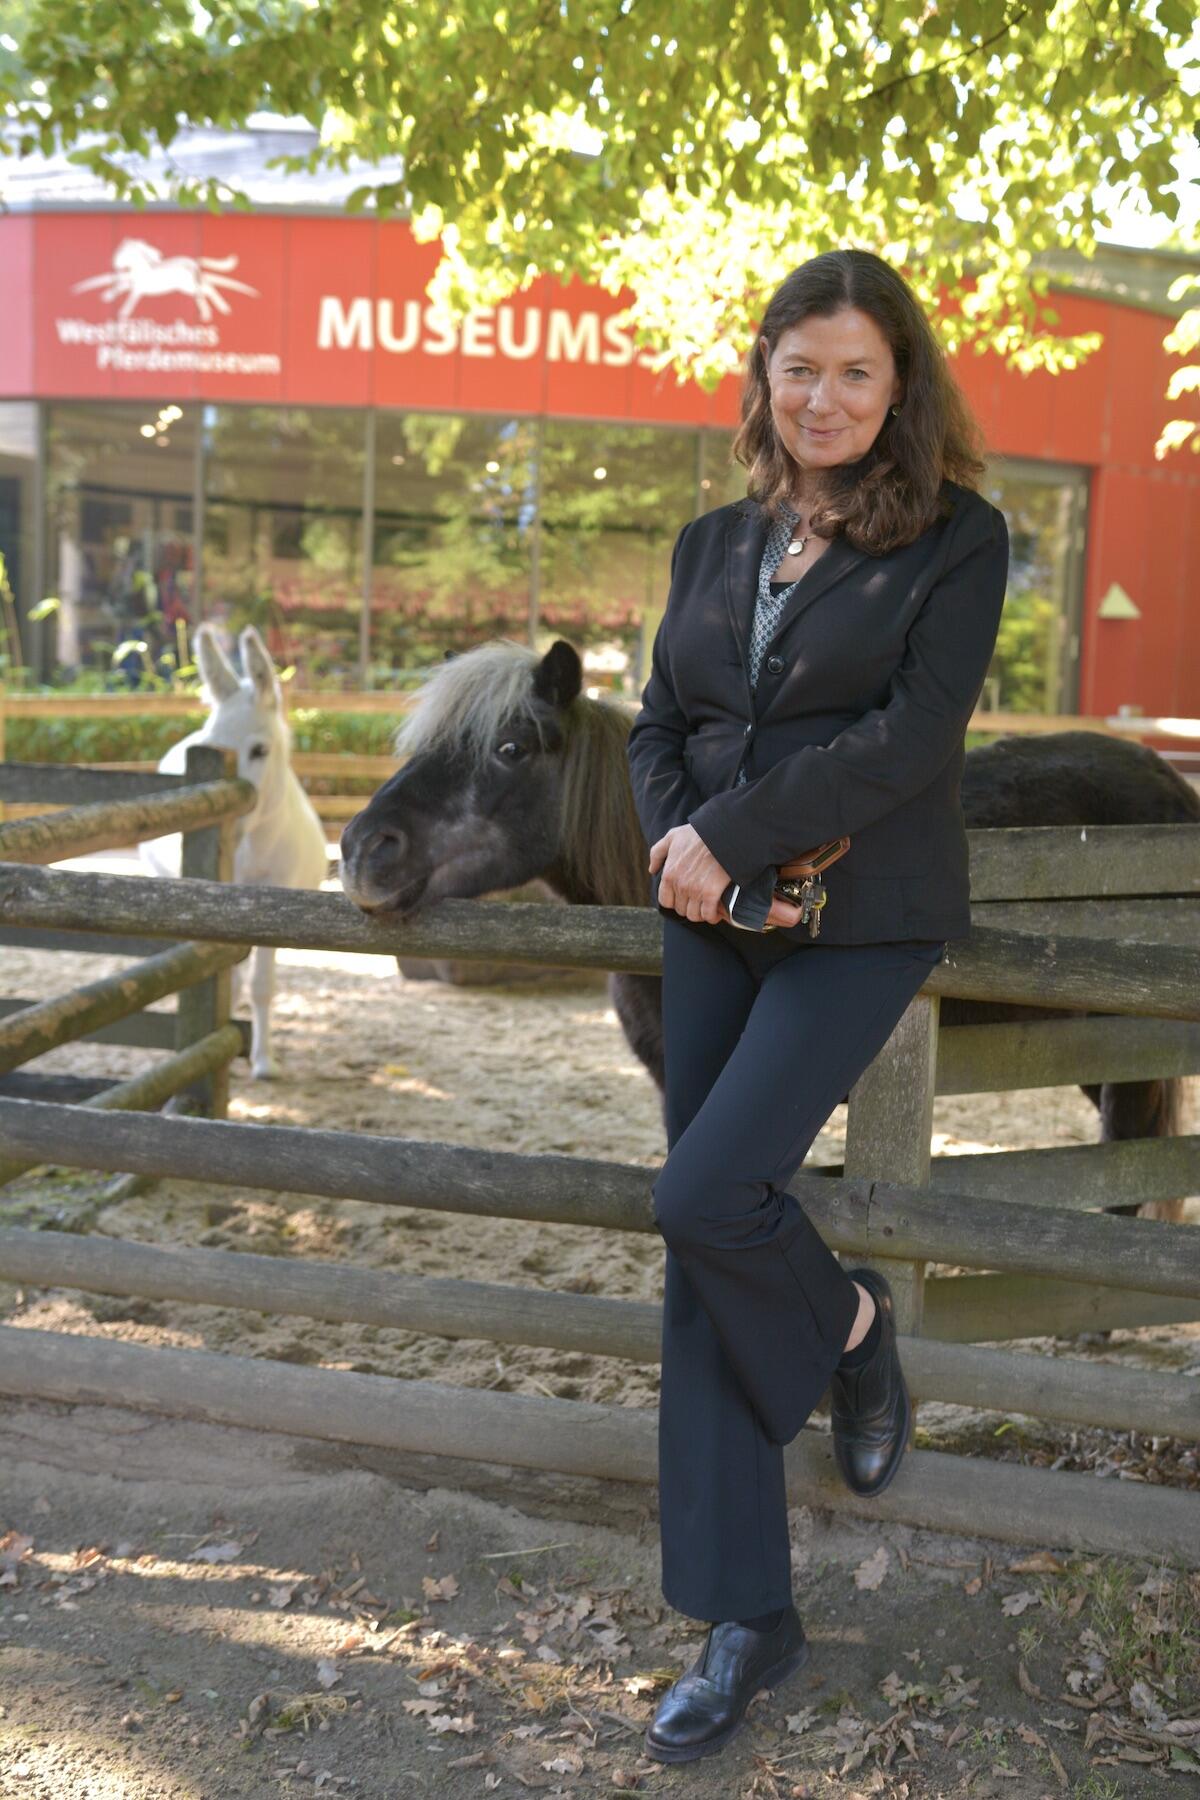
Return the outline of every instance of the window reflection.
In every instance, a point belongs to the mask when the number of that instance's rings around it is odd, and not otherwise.
[[[192,502],[196,424],[195,409],[147,401],[138,405],[54,405],[48,409],[47,505],[50,592],[58,596],[54,660],[69,675],[84,669],[117,670],[130,686],[142,685],[149,673],[168,674],[189,658],[188,638],[192,621],[194,556]]]
[[[38,629],[28,616],[37,598],[34,588],[35,501],[38,421],[35,402],[0,402],[0,584],[0,683],[22,679],[21,672],[33,662]]]
[[[386,686],[400,669],[419,667],[498,635],[528,640],[536,521],[536,453],[538,428],[536,420],[381,412],[376,423],[375,538],[371,591],[370,684]]]
[[[44,622],[38,668],[63,680],[81,672],[135,686],[190,661],[190,633],[198,615],[193,494],[203,482],[199,603],[232,636],[248,622],[258,625],[277,660],[304,687],[392,686],[450,652],[502,635],[545,645],[561,634],[584,655],[587,685],[638,698],[648,674],[650,649],[668,595],[671,546],[686,520],[745,496],[746,470],[729,459],[734,432],[511,417],[336,409],[182,405],[148,400],[137,404],[53,404],[46,409],[46,568],[42,593],[33,594],[35,408],[26,404],[0,406],[0,541],[15,599],[0,602],[18,617],[26,656],[37,637],[24,623],[43,593],[59,596],[59,609]],[[982,486],[1010,524],[1011,560],[1008,596],[981,704],[988,710],[1069,713],[1076,704],[1087,471],[1066,466],[997,457]],[[364,618],[364,486],[371,429],[376,434],[369,609]]]
[[[996,647],[981,698],[981,709],[1025,713],[1056,714],[1073,712],[1077,704],[1078,656],[1078,596],[1080,585],[1076,546],[1081,540],[1087,491],[1085,471],[1009,464],[985,477],[981,491],[1004,512],[1009,529],[1010,562],[1007,592]]]
[[[711,429],[702,433],[700,480],[700,507],[706,512],[744,498],[746,494],[747,471],[742,465],[732,460],[731,452],[735,434],[732,430],[727,431]]]
[[[249,623],[258,627],[279,665],[294,667],[297,686],[356,688],[360,679],[359,622],[362,609],[361,531],[366,416],[359,410],[204,407],[205,498],[203,580],[205,614],[232,636]]]
[[[643,621],[660,613],[668,591],[671,550],[680,527],[694,515],[697,480],[698,432],[674,429],[551,422],[545,425],[541,485],[542,538],[538,588],[539,627],[543,638],[561,634],[583,653],[589,685],[631,692],[640,679],[645,657]]]

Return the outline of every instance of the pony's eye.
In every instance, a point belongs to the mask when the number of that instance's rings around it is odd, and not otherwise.
[[[506,760],[513,761],[519,760],[524,754],[523,747],[513,740],[508,740],[497,746],[496,754]]]
[[[268,746],[264,743],[261,742],[251,745],[248,751],[248,760],[258,760],[266,757],[268,753]]]

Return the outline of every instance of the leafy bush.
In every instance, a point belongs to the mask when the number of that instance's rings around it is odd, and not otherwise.
[[[67,763],[156,762],[172,744],[200,727],[206,714],[199,710],[194,716],[166,717],[145,714],[106,718],[23,718],[9,715],[6,721],[6,757],[13,761]],[[296,750],[389,755],[399,717],[306,709],[290,715]]]

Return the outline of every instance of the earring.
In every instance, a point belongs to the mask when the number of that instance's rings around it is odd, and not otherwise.
[[[901,410],[900,404],[897,403],[892,405],[890,409],[889,409],[892,416],[897,416]]]

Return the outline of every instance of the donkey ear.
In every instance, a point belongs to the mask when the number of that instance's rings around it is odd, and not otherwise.
[[[540,662],[534,672],[533,689],[537,697],[558,709],[564,708],[577,698],[582,688],[582,664],[579,655],[570,643],[561,639],[555,641]]]
[[[242,631],[239,640],[243,668],[252,681],[260,704],[276,707],[282,706],[282,692],[274,663],[256,628],[249,626]]]
[[[219,704],[241,689],[239,677],[222,650],[214,628],[211,624],[203,623],[197,629],[194,638],[194,649],[203,684],[215,705]]]

